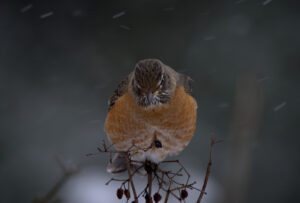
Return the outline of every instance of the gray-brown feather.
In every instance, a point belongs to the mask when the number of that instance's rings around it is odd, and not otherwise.
[[[130,74],[124,78],[119,84],[118,86],[113,93],[108,102],[109,106],[108,110],[110,110],[114,105],[116,101],[128,91],[129,79],[131,74]],[[179,85],[183,86],[186,92],[191,95],[192,93],[191,83],[190,83],[192,79],[188,76],[180,73],[178,73],[173,69],[169,67],[168,68],[173,74],[177,74],[177,85]]]
[[[192,90],[191,83],[192,79],[188,76],[180,73],[178,73],[179,77],[177,83],[178,81],[178,84],[183,86],[185,90],[185,92],[186,92],[191,95],[192,94]]]
[[[115,90],[110,98],[108,102],[109,105],[108,110],[110,110],[118,99],[128,91],[129,75],[125,77],[118,85],[117,89],[115,89]]]
[[[135,77],[134,77],[139,86],[146,89],[151,88],[155,88],[158,82],[161,80],[162,76],[162,66],[163,66],[162,62],[159,61],[155,59],[144,59],[146,60],[142,60],[136,64],[134,73]]]

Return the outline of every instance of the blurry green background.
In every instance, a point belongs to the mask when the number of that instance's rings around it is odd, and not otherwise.
[[[96,147],[100,146],[102,139],[106,139],[103,126],[107,110],[107,100],[121,79],[131,71],[138,60],[146,58],[158,58],[179,72],[189,75],[193,78],[193,93],[198,103],[198,121],[196,133],[190,144],[178,157],[197,179],[204,175],[209,154],[210,132],[214,133],[215,137],[225,141],[215,147],[212,170],[208,186],[208,193],[202,202],[279,202],[300,202],[299,167],[299,113],[300,97],[299,93],[300,55],[300,3],[294,0],[238,0],[214,1],[210,0],[188,1],[171,0],[161,1],[149,0],[113,1],[79,0],[38,0],[10,1],[0,0],[0,198],[0,202],[29,202],[34,198],[44,196],[63,174],[56,161],[57,156],[67,164],[78,164],[81,170],[64,185],[55,198],[63,202],[112,202],[116,200],[115,191],[117,184],[108,186],[103,185],[110,178],[105,169],[109,157],[104,154],[86,158],[87,153],[96,152]]]

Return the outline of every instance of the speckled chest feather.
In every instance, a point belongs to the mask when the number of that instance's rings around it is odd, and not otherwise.
[[[137,160],[143,160],[147,159],[156,163],[161,161],[168,156],[176,155],[189,143],[194,133],[196,125],[196,114],[197,104],[194,98],[185,92],[183,86],[178,86],[172,98],[168,103],[145,108],[137,105],[128,92],[126,93],[118,99],[112,109],[108,113],[104,127],[109,139],[118,150],[125,151],[134,145],[136,150],[132,157]],[[162,144],[162,148],[150,147],[154,140],[155,139],[159,140]]]

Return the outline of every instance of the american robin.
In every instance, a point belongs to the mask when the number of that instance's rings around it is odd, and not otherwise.
[[[190,82],[191,78],[183,74],[177,72],[157,59],[146,59],[138,62],[132,72],[122,80],[110,98],[109,103],[109,108],[104,127],[108,138],[116,149],[120,151],[130,151],[131,155],[131,159],[141,161],[149,161],[155,163],[159,163],[167,157],[176,155],[184,149],[190,141],[194,133],[196,126],[196,116],[197,102],[191,95],[191,87]],[[126,169],[126,164],[124,156],[120,153],[115,155],[112,162],[108,166],[107,170],[112,173],[119,172]]]

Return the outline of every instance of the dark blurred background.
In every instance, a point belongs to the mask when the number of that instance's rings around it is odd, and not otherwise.
[[[190,1],[168,0],[164,1],[146,0],[116,1],[76,0],[38,0],[10,1],[0,0],[0,194],[0,202],[29,202],[46,194],[62,175],[57,159],[68,165],[79,165],[80,171],[66,182],[53,198],[65,202],[112,202],[116,200],[115,193],[116,185],[104,186],[110,175],[104,170],[109,158],[104,154],[87,158],[86,153],[96,152],[105,136],[103,126],[107,110],[107,100],[121,79],[132,70],[138,60],[146,58],[158,58],[179,72],[189,75],[193,78],[193,93],[198,102],[198,123],[196,133],[191,143],[178,157],[199,181],[199,186],[203,179],[209,154],[210,133],[225,141],[215,146],[212,171],[208,185],[208,193],[202,202],[274,202],[300,202],[299,168],[299,110],[300,100],[299,89],[300,59],[299,55],[300,39],[300,6],[297,0],[237,0],[215,1],[210,0]]]

